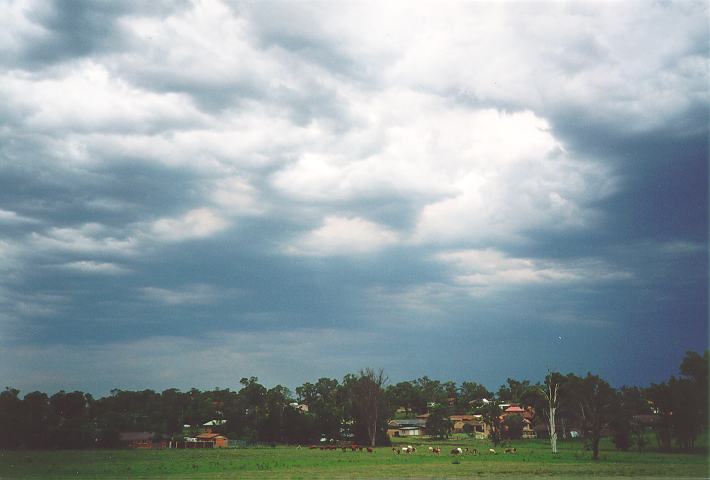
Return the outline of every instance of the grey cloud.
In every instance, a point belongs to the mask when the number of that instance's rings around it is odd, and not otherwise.
[[[368,365],[385,367],[391,378],[431,377],[480,380],[494,387],[507,375],[537,379],[550,364],[562,370],[597,371],[614,382],[636,383],[662,380],[669,371],[654,356],[672,359],[686,350],[707,348],[707,73],[696,67],[707,60],[707,26],[694,17],[705,5],[669,4],[668,19],[681,29],[658,49],[638,40],[667,32],[655,5],[638,10],[632,5],[495,6],[505,23],[487,22],[487,4],[412,5],[404,11],[355,2],[345,10],[331,4],[110,3],[58,2],[26,14],[43,32],[21,31],[0,75],[0,87],[11,93],[0,120],[0,373],[13,387],[90,389],[233,386],[234,365],[268,383],[305,381],[321,375],[336,376]],[[488,248],[501,252],[499,265],[473,264],[463,273],[489,282],[514,286],[474,296],[437,257],[444,251]],[[638,37],[627,46],[610,41],[603,14],[615,18],[615,7],[624,22],[640,18]],[[459,199],[447,223],[429,223],[428,237],[413,235],[426,205]],[[175,360],[174,351],[210,353],[225,369],[205,370],[189,356]],[[119,358],[116,364],[97,374],[79,351],[93,358]],[[148,371],[118,353],[126,350],[156,366]],[[501,353],[512,349],[533,360],[525,364]],[[283,254],[300,239],[303,255]]]
[[[128,46],[125,36],[118,21],[126,16],[161,16],[166,15],[186,5],[187,1],[175,0],[143,2],[130,0],[121,2],[103,1],[94,2],[83,0],[52,0],[52,1],[30,3],[22,12],[27,20],[33,25],[34,29],[28,32],[21,33],[23,42],[20,50],[15,52],[14,58],[5,56],[4,61],[28,69],[49,67],[57,63],[87,57],[91,55],[119,51]]]

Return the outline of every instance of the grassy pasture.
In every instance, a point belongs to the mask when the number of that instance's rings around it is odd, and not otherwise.
[[[187,450],[99,450],[77,451],[0,451],[0,479],[40,479],[90,478],[94,479],[151,478],[197,479],[302,478],[513,478],[538,477],[579,478],[615,477],[708,478],[708,459],[706,446],[695,453],[618,452],[607,442],[603,442],[600,462],[593,462],[580,441],[560,441],[560,454],[552,455],[545,441],[533,440],[514,442],[517,454],[488,454],[489,442],[464,439],[432,442],[421,439],[397,439],[396,445],[410,444],[418,447],[414,455],[395,455],[390,448],[378,448],[376,453],[309,450],[295,447]],[[455,458],[448,453],[454,445],[478,448],[483,453]],[[438,458],[427,451],[428,445],[440,445],[444,453]]]

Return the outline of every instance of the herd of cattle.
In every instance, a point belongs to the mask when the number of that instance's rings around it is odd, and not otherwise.
[[[376,449],[369,447],[364,447],[356,444],[352,444],[347,446],[327,445],[315,446],[317,445],[310,445],[309,449],[313,450],[317,449],[322,450],[335,451],[339,449],[345,452],[349,449],[353,452],[359,451],[361,452],[365,450],[369,453],[374,453]],[[478,449],[466,447],[455,447],[450,452],[451,455],[458,455],[471,454],[476,455],[479,453]],[[418,450],[413,446],[409,445],[402,447],[392,447],[392,451],[396,454],[414,454]],[[441,454],[441,448],[429,446],[428,451],[437,456]],[[504,452],[512,454],[518,453],[517,452],[516,448],[505,448]],[[493,455],[497,454],[496,450],[491,448],[487,451]]]

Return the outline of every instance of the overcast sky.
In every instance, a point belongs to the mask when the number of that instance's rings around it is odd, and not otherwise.
[[[0,387],[48,391],[80,389],[101,395],[112,389],[237,388],[241,376],[257,376],[262,384],[294,386],[325,376],[338,378],[365,367],[384,368],[392,383],[426,375],[442,380],[477,381],[495,389],[509,377],[539,381],[548,369],[599,374],[616,386],[665,381],[687,351],[708,347],[708,2],[421,3],[150,1],[0,1]]]

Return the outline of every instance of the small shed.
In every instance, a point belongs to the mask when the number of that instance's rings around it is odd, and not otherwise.
[[[426,421],[421,419],[402,419],[400,420],[393,420],[388,423],[388,428],[387,432],[389,436],[394,437],[417,436],[425,435]]]
[[[212,442],[215,449],[216,448],[228,448],[229,444],[228,438],[220,434],[214,433],[202,433],[195,437],[198,442]]]
[[[129,448],[135,448],[148,449],[153,448],[153,443],[154,433],[150,432],[124,432],[120,434],[120,442]]]

